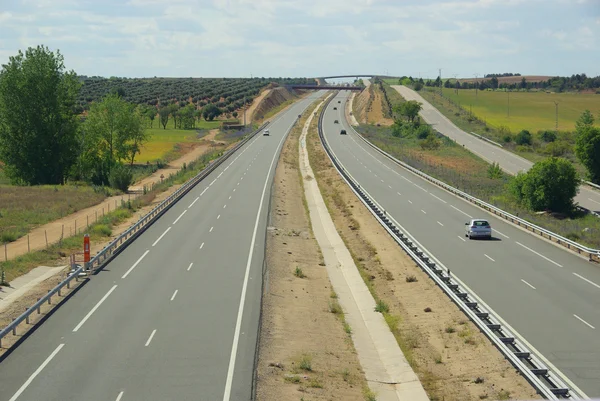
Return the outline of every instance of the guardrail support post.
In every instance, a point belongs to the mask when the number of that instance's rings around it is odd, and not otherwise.
[[[12,333],[15,337],[17,334],[16,327],[17,326],[13,327],[12,332]],[[14,322],[16,319],[11,320]]]
[[[26,317],[26,324],[29,324],[30,323],[29,316],[28,314]],[[24,309],[27,311],[27,308]]]
[[[41,313],[41,308],[42,307],[38,306],[37,311],[38,315],[39,314]],[[40,299],[40,298],[38,298],[37,300],[39,303]]]

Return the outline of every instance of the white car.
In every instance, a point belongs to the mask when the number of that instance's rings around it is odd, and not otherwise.
[[[270,129],[266,129],[263,131],[263,135],[265,136],[269,136],[270,135],[269,130]]]
[[[484,219],[473,219],[469,222],[465,223],[465,227],[466,231],[465,236],[470,239],[475,238],[479,238],[484,237],[482,238],[492,239],[492,230],[490,225],[488,221]]]

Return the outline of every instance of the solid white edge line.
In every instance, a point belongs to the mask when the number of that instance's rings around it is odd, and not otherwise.
[[[163,233],[152,245],[153,248],[168,232],[169,230],[170,232],[171,227],[168,227]]]
[[[9,401],[15,401],[27,388],[35,378],[51,361],[64,346],[65,344],[63,343],[58,345],[56,349],[46,359],[34,372],[17,391],[12,397]]]
[[[199,200],[199,197],[198,197],[187,207],[190,208]]]
[[[92,315],[101,305],[108,297],[117,287],[116,283],[98,302],[88,313],[72,331],[77,332],[83,325]]]
[[[187,209],[183,211],[180,215],[173,223],[174,226],[187,211]]]
[[[124,393],[124,391],[121,391],[118,395],[115,401],[120,401]]]
[[[550,259],[534,250],[524,245],[517,241],[515,241],[517,244],[526,249],[537,255],[561,268],[563,267],[562,265]]]
[[[150,336],[145,344],[145,347],[148,347],[154,336],[157,330],[155,328],[150,335]]]
[[[453,208],[463,214],[470,218],[474,218],[472,216],[463,211],[452,205],[449,205]]]
[[[535,287],[523,279],[521,279],[521,281],[533,289],[536,290],[536,287]]]
[[[178,292],[178,290],[175,290],[170,300],[171,301],[173,301],[176,296]]]
[[[509,237],[510,239],[510,237],[502,233],[495,229],[493,229],[493,232],[495,232],[508,239]]]
[[[580,275],[576,273],[573,273],[574,275],[583,280],[587,282],[600,289],[600,285],[599,285]]]
[[[230,399],[234,372],[242,320],[249,277],[251,264],[255,245],[257,232],[264,200],[269,181],[273,168],[274,163],[284,140],[292,127],[296,121],[294,121],[286,131],[286,135],[283,135],[279,143],[277,150],[273,156],[265,181],[257,213],[249,251],[241,294],[236,323],[227,376],[224,394],[223,401],[229,401]]]
[[[580,317],[575,314],[573,314],[573,316],[589,327],[593,329],[595,329],[595,327],[590,324]]]
[[[187,271],[190,271],[191,267],[192,269],[193,263],[194,262],[190,263],[187,269]]]
[[[141,261],[149,252],[149,250],[146,250],[144,254],[134,263],[122,277],[122,279],[126,278],[131,272]]]
[[[431,193],[429,194],[434,197],[444,203],[446,204],[448,203],[444,200]]]
[[[493,262],[495,262],[495,260],[486,254],[483,255],[485,256],[490,260]]]

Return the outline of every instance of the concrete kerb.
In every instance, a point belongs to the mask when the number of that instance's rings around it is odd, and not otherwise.
[[[352,339],[370,389],[378,394],[377,399],[382,401],[393,400],[429,400],[417,376],[408,363],[382,315],[375,311],[375,301],[361,277],[351,255],[337,231],[322,197],[316,180],[307,180],[303,177],[314,175],[309,162],[306,146],[306,137],[310,123],[314,116],[314,112],[306,122],[300,140],[300,166],[304,183],[304,189],[315,236],[323,255],[330,280],[345,313],[346,319],[353,329]],[[328,105],[331,98],[319,105],[315,111],[323,104]]]

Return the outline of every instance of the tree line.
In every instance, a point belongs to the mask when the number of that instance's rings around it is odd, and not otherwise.
[[[198,104],[184,100],[175,102],[166,99],[155,104],[130,102],[125,88],[116,85],[96,93],[84,110],[79,102],[87,84],[74,71],[66,69],[63,56],[58,49],[55,53],[41,44],[11,57],[0,71],[0,159],[5,175],[16,185],[64,184],[68,181],[83,181],[96,185],[108,185],[126,191],[132,179],[131,168],[144,143],[149,140],[147,125],[153,126],[155,119],[165,129],[169,119],[173,119],[177,128],[189,129],[195,127],[196,121],[201,118],[212,120],[228,110],[220,108],[214,100],[221,100],[225,93],[230,98],[243,94],[249,95],[248,89],[255,91],[257,83],[264,83],[264,79],[252,80],[222,80],[228,84],[213,88],[205,88],[204,94],[211,97],[200,110]],[[230,113],[235,117],[238,113],[234,110]],[[94,78],[94,82],[104,81],[99,78]]]
[[[506,190],[517,203],[530,210],[537,211],[550,211],[571,214],[575,209],[574,199],[577,194],[581,180],[572,162],[566,158],[558,157],[549,157],[533,165],[531,169],[524,173],[520,173],[509,181]],[[402,138],[415,137],[423,150],[436,150],[441,146],[441,142],[436,132],[428,125],[422,123],[419,114],[423,105],[417,101],[411,100],[393,106],[394,123],[391,128],[392,136]],[[596,125],[595,117],[587,109],[576,122],[576,141],[575,152],[578,158],[588,171],[588,177],[592,182],[600,183],[600,127]],[[523,145],[531,141],[531,134],[527,131],[521,131],[514,139]],[[502,173],[499,165],[493,163],[488,170],[489,178],[500,178]],[[545,140],[551,142],[556,139],[549,130],[545,135]]]

